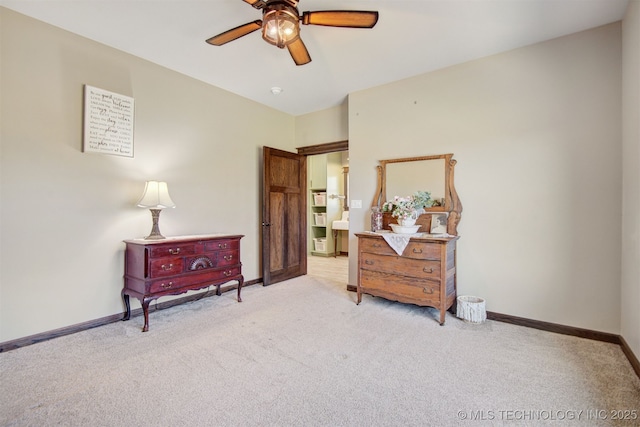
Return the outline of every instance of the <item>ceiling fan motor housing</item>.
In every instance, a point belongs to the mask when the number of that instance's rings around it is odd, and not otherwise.
[[[268,2],[264,8],[263,15],[262,37],[265,41],[278,47],[283,48],[299,39],[300,35],[300,19],[298,10],[295,6],[295,2],[284,0],[273,0]]]

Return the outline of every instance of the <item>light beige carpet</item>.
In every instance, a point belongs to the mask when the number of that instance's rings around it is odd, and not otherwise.
[[[149,333],[141,333],[142,317],[138,317],[0,354],[0,426],[456,426],[460,425],[569,426],[640,425],[640,421],[612,421],[612,410],[640,410],[640,382],[618,346],[490,321],[480,325],[468,324],[448,314],[445,326],[438,326],[436,310],[365,296],[359,306],[340,280],[307,276],[265,287],[254,285],[243,289],[243,303],[236,303],[235,291],[151,313]]]

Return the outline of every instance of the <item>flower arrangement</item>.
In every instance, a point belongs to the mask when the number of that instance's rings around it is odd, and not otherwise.
[[[382,212],[391,212],[393,217],[399,220],[403,220],[416,217],[418,210],[432,206],[434,201],[432,200],[429,192],[425,191],[418,191],[412,195],[404,197],[394,196],[393,200],[385,202],[382,206]]]

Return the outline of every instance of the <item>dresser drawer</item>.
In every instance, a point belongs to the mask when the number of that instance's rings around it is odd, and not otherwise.
[[[394,274],[409,276],[422,279],[440,280],[440,261],[436,260],[425,260],[396,256],[380,255],[366,252],[361,254],[359,267],[366,270],[370,270]]]
[[[421,242],[410,241],[404,250],[402,256],[405,257],[419,259],[423,259],[440,260],[441,256],[441,245],[437,243]],[[397,256],[398,254],[382,239],[374,239],[360,238],[359,243],[361,252],[366,252],[375,253],[383,255],[390,255]]]
[[[149,277],[151,278],[164,277],[176,275],[182,273],[184,270],[184,263],[183,258],[179,257],[175,257],[171,258],[165,258],[155,259],[150,262],[150,266]]]
[[[438,307],[440,300],[440,283],[423,279],[416,279],[409,277],[385,273],[366,270],[361,270],[360,275],[360,285],[363,292],[381,296],[388,299],[420,305],[426,305]]]
[[[227,239],[222,240],[218,240],[207,242],[205,242],[205,251],[233,250],[239,249],[239,240]]]
[[[164,245],[150,248],[150,258],[158,258],[174,256],[178,256],[191,255],[195,253],[195,244],[175,244],[171,245]]]

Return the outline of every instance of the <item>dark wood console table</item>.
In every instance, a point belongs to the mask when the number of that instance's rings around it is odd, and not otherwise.
[[[230,281],[238,281],[237,301],[241,302],[241,290],[244,280],[241,270],[240,251],[240,239],[245,236],[237,235],[214,234],[214,235],[181,236],[157,240],[134,239],[126,240],[124,286],[121,293],[126,309],[123,320],[130,320],[130,307],[129,296],[134,296],[140,301],[144,315],[143,333],[149,330],[148,309],[150,302],[163,296],[180,294],[192,290],[196,290],[215,285],[217,289],[217,295],[220,295],[220,285]]]

